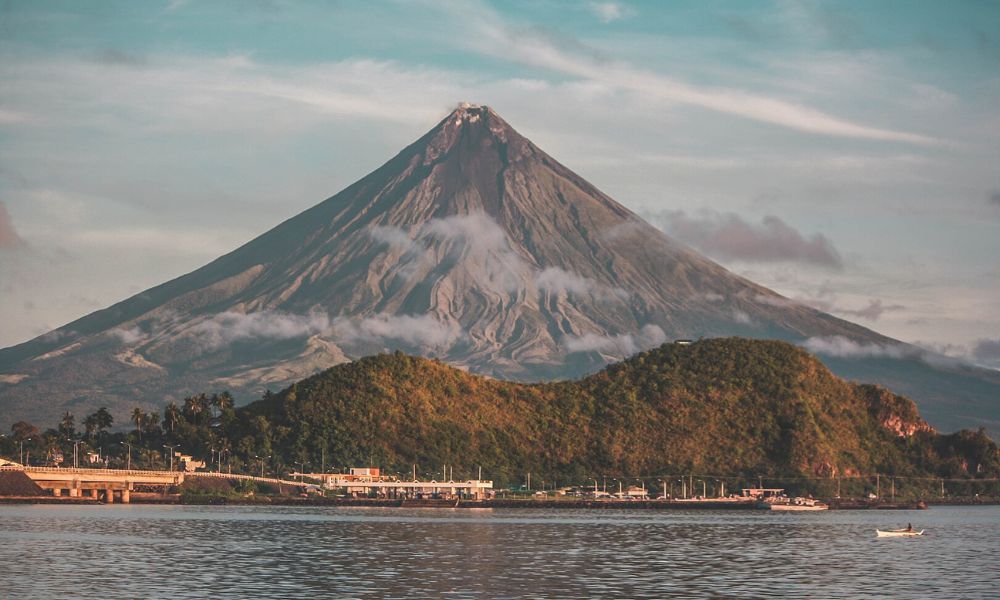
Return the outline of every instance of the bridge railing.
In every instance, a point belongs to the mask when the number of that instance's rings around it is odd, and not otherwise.
[[[63,473],[88,475],[105,474],[131,476],[158,476],[175,477],[179,475],[190,475],[182,471],[144,470],[130,469],[98,469],[63,467],[41,467],[33,466],[31,467],[23,467],[16,470],[20,470],[38,473]],[[7,467],[0,467],[0,469],[7,469]]]
[[[121,469],[91,469],[87,468],[23,466],[5,465],[0,467],[0,471],[24,471],[34,473],[48,473],[94,475],[115,475],[141,477],[145,476],[170,477],[205,477],[252,481],[262,483],[305,487],[311,484],[303,482],[248,475],[203,471],[176,471]]]
[[[234,474],[205,471],[200,472],[199,471],[185,473],[189,477],[208,477],[233,479],[292,486],[300,486],[304,487],[312,484],[302,482],[240,474]]]

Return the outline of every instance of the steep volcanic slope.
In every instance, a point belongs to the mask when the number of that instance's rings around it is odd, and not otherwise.
[[[155,406],[186,393],[224,387],[244,398],[278,387],[339,362],[391,348],[436,357],[483,374],[524,379],[574,376],[670,338],[733,335],[801,340],[811,336],[841,336],[865,344],[896,343],[871,331],[791,301],[734,274],[675,242],[545,154],[486,107],[463,105],[389,162],[345,190],[204,267],[25,343],[0,352],[0,408],[8,418],[51,418],[65,410],[81,413],[103,404],[124,409],[134,405]]]

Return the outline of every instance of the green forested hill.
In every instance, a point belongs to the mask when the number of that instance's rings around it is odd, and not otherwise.
[[[732,338],[704,340],[690,345],[668,344],[638,355],[579,381],[523,385],[473,375],[435,361],[399,354],[373,356],[327,370],[223,417],[216,434],[240,456],[269,455],[289,465],[302,460],[312,465],[379,465],[386,471],[408,473],[413,463],[428,472],[446,463],[467,476],[478,466],[499,482],[519,481],[525,472],[581,482],[600,474],[633,476],[694,472],[734,475],[842,475],[882,473],[901,475],[962,476],[1000,472],[996,447],[981,431],[940,435],[925,424],[912,402],[876,386],[851,384],[835,377],[815,358],[796,346],[782,342]]]

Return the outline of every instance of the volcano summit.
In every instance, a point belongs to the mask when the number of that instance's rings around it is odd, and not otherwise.
[[[0,350],[0,410],[11,421],[25,418],[52,421],[66,409],[79,414],[105,404],[119,413],[134,406],[157,407],[190,393],[226,388],[245,401],[341,362],[390,349],[437,358],[477,373],[522,380],[570,377],[596,370],[608,362],[676,338],[741,335],[801,342],[809,338],[843,339],[866,347],[897,346],[897,342],[865,328],[792,301],[732,273],[662,233],[539,149],[488,107],[462,104],[429,132],[365,178],[208,265],[20,345]],[[887,366],[866,379],[895,383]],[[982,382],[988,394],[1000,389],[998,382]],[[850,361],[841,361],[839,372],[851,376]],[[937,411],[920,404],[933,424]]]

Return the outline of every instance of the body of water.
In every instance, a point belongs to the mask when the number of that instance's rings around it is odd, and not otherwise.
[[[924,511],[831,511],[801,514],[774,514],[767,512],[428,509],[154,506],[23,506],[0,506],[0,598],[328,598],[438,597],[539,598],[637,597],[765,598],[1000,598],[1000,507],[937,507]],[[905,526],[909,522],[928,533],[919,539],[875,538],[875,529]]]

